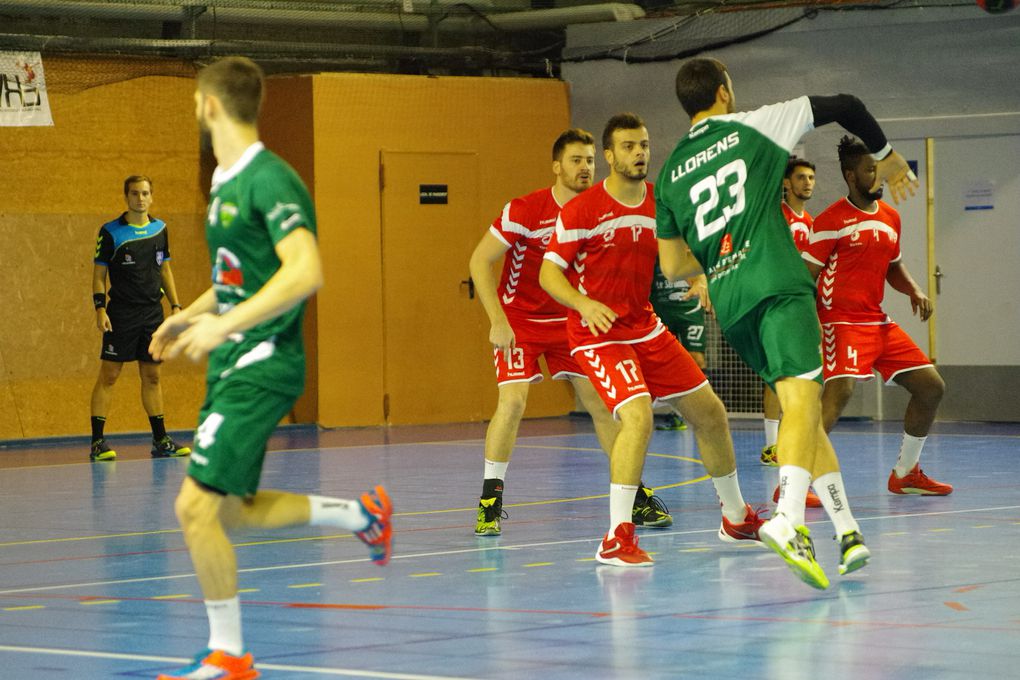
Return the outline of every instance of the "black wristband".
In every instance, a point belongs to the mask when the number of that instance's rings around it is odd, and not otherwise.
[[[179,304],[171,304],[171,309],[183,309],[181,305]]]
[[[100,309],[106,307],[106,293],[93,293],[93,300],[95,309]]]

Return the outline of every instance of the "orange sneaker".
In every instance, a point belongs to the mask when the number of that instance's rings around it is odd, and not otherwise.
[[[888,481],[888,489],[891,493],[898,494],[931,495],[943,496],[951,494],[954,488],[950,485],[929,478],[919,467],[917,463],[906,476],[899,478],[893,470]]]
[[[629,567],[648,567],[653,566],[654,562],[648,554],[638,547],[638,539],[635,533],[635,525],[629,522],[625,522],[618,525],[612,537],[608,534],[604,537],[596,554],[597,561],[614,566]]]
[[[255,668],[252,655],[248,653],[240,657],[231,655],[219,650],[213,650],[205,649],[196,656],[192,664],[176,671],[172,674],[160,674],[157,680],[253,680],[261,675]]]
[[[759,511],[754,511],[748,503],[746,506],[746,514],[743,523],[737,524],[731,523],[723,514],[721,525],[718,534],[719,539],[725,542],[734,543],[744,540],[756,541],[760,541],[758,533],[759,528],[764,524],[765,520],[759,516]]]
[[[392,516],[393,508],[392,503],[383,486],[378,485],[371,491],[362,494],[360,500],[363,510],[372,520],[368,527],[362,531],[354,532],[356,536],[368,546],[371,560],[380,566],[387,564],[390,558],[392,550]]]
[[[805,507],[812,508],[818,508],[823,507],[820,499],[814,491],[809,488],[807,492]],[[773,495],[773,501],[778,503],[780,490],[778,484]]]

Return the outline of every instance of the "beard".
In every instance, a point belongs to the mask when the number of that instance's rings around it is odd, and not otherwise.
[[[587,179],[583,179],[575,177],[573,180],[564,182],[567,188],[576,193],[580,193],[592,186],[593,182],[593,178],[590,175]]]
[[[631,168],[623,164],[615,163],[613,167],[614,171],[618,174],[629,179],[636,180],[644,180],[647,176],[647,165],[642,168]]]
[[[862,197],[871,202],[877,201],[881,199],[883,195],[883,189],[881,186],[876,190],[871,192],[870,187],[858,187],[861,192]]]

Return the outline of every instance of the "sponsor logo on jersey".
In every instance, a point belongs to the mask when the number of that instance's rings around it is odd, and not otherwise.
[[[225,248],[221,247],[217,249],[216,262],[213,271],[213,280],[215,284],[243,288],[244,282],[244,278],[242,264],[239,258],[233,253]]]
[[[234,219],[238,213],[238,208],[234,203],[224,202],[219,207],[218,215],[219,223],[225,228],[229,228]]]
[[[165,259],[165,253],[161,250],[157,250],[155,256],[156,262],[158,266],[162,266],[161,265]]]
[[[124,257],[122,264],[127,265],[134,265],[135,261],[134,260],[129,252],[125,252]]]
[[[733,252],[732,236],[728,233],[724,235],[721,244],[719,254],[720,257],[728,255]]]

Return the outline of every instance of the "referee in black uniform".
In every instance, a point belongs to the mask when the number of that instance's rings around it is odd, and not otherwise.
[[[161,299],[165,293],[174,314],[181,308],[172,276],[166,223],[148,214],[152,199],[152,182],[147,176],[133,175],[124,180],[124,193],[127,210],[120,217],[101,226],[96,246],[92,287],[97,327],[103,334],[100,372],[91,397],[91,421],[92,435],[90,459],[94,461],[113,461],[117,456],[104,439],[104,427],[112,396],[112,391],[125,362],[138,361],[143,405],[149,417],[153,438],[152,457],[184,456],[190,453],[190,448],[179,447],[165,430],[159,363],[148,352],[151,335],[164,319]]]

